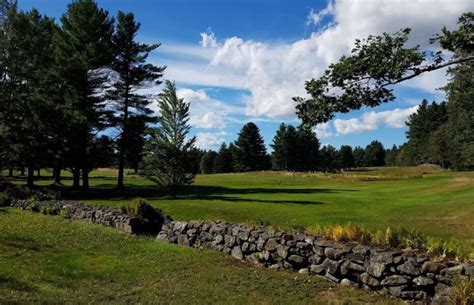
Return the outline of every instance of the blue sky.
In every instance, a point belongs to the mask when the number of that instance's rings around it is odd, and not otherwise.
[[[429,49],[428,38],[443,26],[454,27],[458,16],[464,12],[474,10],[474,1],[464,0],[415,1],[411,0],[389,1],[334,1],[216,0],[210,1],[158,0],[98,0],[99,5],[114,15],[119,10],[134,12],[138,21],[143,25],[138,39],[147,42],[162,43],[162,47],[152,54],[149,60],[160,65],[168,65],[164,78],[176,81],[179,95],[191,103],[191,123],[199,145],[203,148],[217,148],[222,141],[230,142],[236,139],[239,130],[246,121],[254,121],[259,127],[267,145],[271,143],[276,129],[281,122],[298,125],[291,96],[304,96],[304,81],[321,74],[328,65],[349,52],[355,39],[385,32],[394,32],[403,27],[412,27],[412,43]],[[445,85],[447,77],[445,71],[436,71],[394,88],[398,99],[394,102],[370,109],[363,109],[342,115],[337,115],[335,120],[315,128],[321,142],[338,147],[343,144],[364,146],[376,138],[386,146],[404,143],[406,129],[404,123],[408,115],[414,112],[423,98],[438,101],[444,100],[444,92],[435,89]],[[68,1],[58,0],[19,0],[20,7],[24,9],[35,7],[45,14],[58,18],[66,11]]]

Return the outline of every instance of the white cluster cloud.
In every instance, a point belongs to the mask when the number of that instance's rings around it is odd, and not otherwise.
[[[326,123],[318,124],[313,130],[316,134],[318,138],[322,139],[323,138],[327,138],[333,136],[333,132],[330,129],[330,123],[328,122]]]
[[[200,51],[194,54],[194,48],[182,48],[179,55],[196,54],[200,57],[193,61],[184,61],[168,62],[167,77],[186,84],[243,89],[250,93],[244,97],[246,115],[256,117],[264,116],[274,119],[294,118],[294,104],[292,96],[305,96],[304,81],[319,76],[330,63],[335,62],[344,54],[349,53],[356,38],[364,38],[371,34],[375,35],[384,32],[394,32],[405,27],[412,28],[411,43],[429,47],[429,38],[443,27],[453,28],[462,13],[474,10],[474,1],[470,0],[417,1],[413,0],[401,0],[397,1],[385,0],[370,4],[363,0],[333,0],[321,11],[312,10],[308,16],[307,24],[319,25],[322,18],[331,19],[327,26],[322,29],[317,28],[309,37],[289,43],[281,42],[262,42],[233,37],[220,40],[210,31],[201,34]],[[436,71],[423,75],[403,85],[421,89],[429,93],[436,93],[435,89],[441,87],[446,81],[445,71]],[[210,126],[215,119],[210,114],[207,118],[203,118],[199,124],[203,126]],[[347,130],[348,123],[340,119],[338,125],[341,131]],[[369,132],[374,125],[367,126],[363,125],[356,129]],[[354,119],[350,122],[355,125],[364,122],[359,119]],[[387,126],[400,126],[392,124],[387,122]],[[322,128],[320,135],[325,134]]]
[[[225,132],[201,132],[196,134],[196,146],[202,149],[215,149],[219,147],[219,145],[225,141],[225,140],[224,136],[228,134]]]
[[[364,113],[361,117],[344,120],[342,119],[338,119],[334,120],[334,124],[337,134],[343,135],[352,134],[356,134],[375,130],[382,125],[388,126],[394,128],[401,128],[405,127],[405,123],[409,115],[413,114],[418,109],[418,105],[413,107],[402,109],[398,108],[391,110],[378,112],[372,111]]]
[[[190,123],[193,127],[209,129],[210,128],[216,128],[221,129],[225,127],[227,122],[228,116],[234,113],[243,113],[245,108],[230,105],[218,100],[209,97],[204,90],[194,90],[186,88],[177,89],[177,96],[184,99],[187,102],[191,104],[190,109]]]

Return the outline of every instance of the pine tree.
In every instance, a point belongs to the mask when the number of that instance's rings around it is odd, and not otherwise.
[[[339,151],[340,164],[343,169],[348,169],[353,168],[355,163],[354,161],[354,157],[352,149],[352,147],[348,145],[342,145]]]
[[[375,140],[368,145],[367,146],[365,150],[365,162],[366,166],[374,167],[383,166],[385,165],[385,150],[383,146],[379,141]]]
[[[279,128],[276,133],[273,139],[273,144],[271,144],[273,151],[271,156],[272,160],[272,166],[273,170],[287,170],[287,153],[286,136],[287,126],[283,123],[281,123]]]
[[[447,150],[449,151],[450,161],[453,168],[460,170],[474,170],[474,62],[470,62],[449,70],[453,77],[447,87],[448,101],[447,107],[448,109],[447,134],[448,139],[447,144]]]
[[[297,171],[314,171],[317,169],[319,160],[319,153],[320,143],[316,135],[312,130],[301,125],[297,130],[297,150],[296,148]]]
[[[266,150],[262,136],[261,136],[258,128],[252,121],[243,126],[235,143],[235,147],[236,167],[238,171],[254,171],[267,169],[269,166],[269,158],[266,153]]]
[[[334,172],[340,169],[340,164],[339,160],[340,160],[338,152],[333,146],[329,145],[327,145],[322,148],[320,152],[320,169],[325,172]]]
[[[222,143],[222,144],[215,159],[215,166],[214,171],[217,173],[228,173],[233,172],[233,163],[234,163],[232,151],[227,147],[226,143]]]
[[[203,174],[209,174],[216,173],[216,168],[215,170],[217,154],[216,152],[211,150],[211,151],[206,152],[202,157],[200,163],[200,172]]]
[[[126,136],[128,144],[125,148],[125,158],[127,166],[133,169],[137,173],[141,161],[143,156],[143,149],[145,142],[146,128],[147,130],[146,122],[141,117],[131,116],[128,122],[128,135]]]
[[[364,167],[366,166],[365,159],[365,152],[364,148],[358,147],[360,146],[356,146],[353,151],[354,159],[355,166],[359,168]]]
[[[65,99],[69,110],[67,119],[70,123],[67,142],[69,154],[70,166],[73,170],[74,180],[74,185],[78,187],[80,171],[82,172],[83,186],[86,190],[89,186],[89,173],[93,168],[90,156],[91,146],[96,132],[104,128],[111,113],[105,108],[104,96],[96,93],[106,90],[109,79],[110,66],[114,57],[114,50],[112,42],[114,19],[110,18],[108,12],[98,7],[96,2],[92,0],[76,0],[68,5],[68,10],[61,18],[61,30],[57,32],[55,39],[58,73],[65,83]]]
[[[115,34],[113,40],[116,56],[111,68],[114,72],[112,88],[108,92],[108,97],[112,102],[114,106],[115,114],[113,122],[119,131],[118,147],[119,155],[117,188],[121,190],[124,186],[123,182],[127,148],[128,146],[133,145],[132,140],[141,134],[133,134],[133,128],[129,125],[132,118],[143,120],[145,122],[150,121],[150,116],[153,112],[149,107],[152,101],[142,94],[139,93],[139,90],[160,84],[162,75],[166,67],[159,67],[146,62],[149,53],[156,49],[161,45],[157,44],[152,45],[138,43],[135,39],[140,28],[140,24],[136,22],[132,13],[125,13],[120,11],[117,18],[118,22]]]
[[[160,185],[168,188],[171,195],[175,198],[181,186],[188,185],[194,181],[195,174],[193,170],[195,161],[194,154],[195,150],[194,145],[196,138],[187,139],[191,127],[188,123],[189,119],[189,110],[190,104],[177,97],[175,84],[166,80],[164,89],[158,98],[158,104],[160,111],[160,115],[158,118],[159,127],[151,129],[146,145],[146,154],[144,160],[144,173],[152,180]]]
[[[432,162],[439,165],[444,168],[448,168],[451,164],[450,163],[452,156],[450,152],[448,141],[449,141],[448,134],[448,125],[447,123],[440,126],[436,131],[431,134],[429,141],[429,154],[430,152]]]

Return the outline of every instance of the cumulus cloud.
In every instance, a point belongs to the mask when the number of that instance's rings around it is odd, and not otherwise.
[[[413,107],[402,109],[398,108],[391,110],[378,112],[372,111],[364,113],[361,117],[344,120],[345,119],[338,119],[334,120],[334,126],[337,133],[342,135],[357,134],[372,131],[377,129],[381,126],[387,126],[393,128],[403,128],[408,117],[418,109],[418,105]]]
[[[202,149],[214,149],[218,148],[221,143],[225,141],[225,140],[224,136],[228,134],[225,132],[201,132],[196,134],[196,146]]]
[[[232,106],[221,101],[209,97],[205,90],[194,90],[187,88],[182,88],[177,90],[177,94],[179,98],[183,98],[186,102],[190,103],[190,123],[193,127],[209,129],[210,128],[216,128],[221,129],[226,126],[228,116],[234,113],[240,113],[244,112],[243,107]]]
[[[318,124],[313,130],[316,134],[318,138],[322,139],[323,138],[327,138],[333,136],[333,132],[330,130],[330,126],[329,122],[326,123]]]

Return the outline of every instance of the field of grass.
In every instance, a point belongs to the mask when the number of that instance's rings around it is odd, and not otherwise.
[[[62,304],[66,303],[75,304],[368,304],[401,304],[401,302],[368,292],[340,287],[314,276],[301,275],[290,272],[278,272],[239,262],[231,257],[218,252],[192,249],[174,245],[157,243],[152,238],[131,236],[113,229],[91,224],[65,220],[59,217],[47,216],[10,209],[0,209],[0,304]]]
[[[155,243],[151,238],[128,236],[108,228],[22,212],[8,208],[0,211],[0,304],[12,301],[21,303],[25,300],[48,302],[67,299],[79,303],[305,303],[333,304],[390,302],[387,299],[362,292],[338,288],[318,279],[285,272],[274,272],[239,263],[221,253],[207,252],[197,254],[197,250]],[[88,194],[72,194],[68,196],[92,204],[119,206],[135,197],[142,197],[177,220],[204,219],[222,219],[234,222],[263,222],[288,230],[298,226],[345,224],[349,222],[362,225],[369,229],[403,226],[431,236],[460,240],[468,246],[474,246],[474,172],[456,172],[442,171],[429,167],[415,168],[387,168],[348,172],[341,174],[297,174],[274,172],[235,174],[198,175],[194,185],[183,189],[179,198],[175,200],[168,197],[164,191],[145,178],[131,174],[126,177],[127,192],[118,193],[113,190],[116,180],[114,170],[94,171],[91,176],[92,191]],[[43,176],[36,184],[46,185],[51,183],[50,173],[43,171]],[[64,181],[66,185],[72,183],[67,176]],[[23,178],[14,178],[15,182],[22,183]]]

